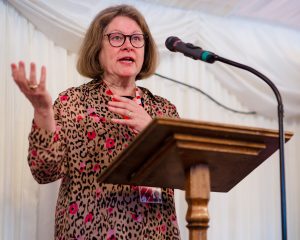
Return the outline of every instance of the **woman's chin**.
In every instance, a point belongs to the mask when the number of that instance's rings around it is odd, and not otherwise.
[[[137,75],[137,73],[135,72],[124,72],[120,74],[119,75],[120,78],[124,78],[133,79],[131,78],[135,79]]]

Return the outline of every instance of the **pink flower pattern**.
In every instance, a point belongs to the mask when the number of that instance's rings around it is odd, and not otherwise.
[[[112,91],[109,89],[106,91],[107,96],[108,95],[113,95]]]
[[[109,207],[107,210],[107,212],[111,215],[113,213],[114,209],[115,208]]]
[[[93,140],[96,136],[96,132],[94,131],[90,131],[92,132],[88,132],[87,135],[87,136],[89,140]]]
[[[95,171],[93,172],[99,172],[101,169],[100,164],[96,163],[94,166],[93,170]]]
[[[116,240],[115,231],[116,230],[110,229],[107,234],[106,240]]]
[[[96,110],[96,109],[92,107],[91,107],[87,109],[87,112],[90,117],[91,115],[92,114],[97,111]]]
[[[69,209],[69,213],[73,215],[77,213],[78,209],[78,206],[76,202],[71,204],[70,203]]]
[[[110,138],[107,138],[106,141],[105,145],[107,149],[110,149],[114,147],[115,146],[115,142],[114,139]]]
[[[100,198],[101,194],[101,191],[98,187],[95,192],[96,192],[96,198]]]
[[[59,140],[59,134],[57,133],[55,133],[53,137],[53,141],[56,142]]]
[[[166,228],[167,228],[165,224],[162,224],[161,227],[161,232],[164,233],[166,232]]]
[[[100,117],[100,122],[104,123],[105,121],[106,123],[106,118],[104,117]]]
[[[63,95],[61,96],[60,97],[60,101],[63,102],[67,101],[69,98],[67,95]]]
[[[85,223],[92,222],[93,218],[93,214],[92,213],[88,213],[86,216],[84,221]]]
[[[79,168],[80,172],[82,173],[85,169],[86,166],[85,163],[81,162]]]
[[[137,222],[141,222],[142,220],[142,216],[140,215],[138,215],[134,213],[129,213],[131,214],[131,218],[135,221]]]
[[[85,117],[83,115],[79,114],[78,116],[77,114],[76,121],[79,122]]]
[[[37,150],[36,149],[32,149],[31,154],[32,157],[37,157]]]

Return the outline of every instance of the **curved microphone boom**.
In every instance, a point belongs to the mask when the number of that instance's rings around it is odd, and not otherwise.
[[[186,43],[182,42],[179,38],[174,36],[169,36],[171,37],[168,37],[165,43],[165,45],[170,51],[174,52],[178,52],[182,53],[186,56],[194,59],[195,60],[200,60],[204,61],[208,63],[214,63],[216,59],[216,55],[212,52],[206,51],[199,47],[195,46],[194,45],[190,43]]]
[[[284,111],[282,99],[279,91],[275,84],[269,79],[264,75],[258,71],[246,65],[224,58],[217,55],[211,52],[203,50],[201,47],[194,46],[193,44],[183,42],[177,37],[172,36],[167,38],[165,44],[168,49],[173,52],[182,52],[185,56],[190,57],[196,60],[201,60],[210,63],[214,63],[215,61],[219,61],[250,72],[260,78],[269,85],[276,97],[278,105],[277,108],[278,117],[279,139],[278,146],[279,144],[279,154],[280,176],[280,186],[281,208],[281,220],[282,240],[287,240],[287,223],[286,198],[285,175],[285,170],[284,147],[285,139],[284,132],[283,119],[284,115]]]

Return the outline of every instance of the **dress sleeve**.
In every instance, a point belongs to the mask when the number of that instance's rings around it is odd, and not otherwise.
[[[168,116],[171,118],[180,118],[179,114],[178,113],[175,105],[168,101],[169,105],[168,106]]]
[[[56,128],[55,132],[48,131],[44,129],[37,127],[33,120],[31,131],[29,135],[28,163],[33,176],[37,182],[43,184],[56,181],[61,178],[66,174],[67,170],[67,150],[66,152],[67,146],[65,134],[65,130],[63,125],[61,113],[65,107],[61,103],[61,96],[55,102],[53,106],[55,117],[56,124]]]

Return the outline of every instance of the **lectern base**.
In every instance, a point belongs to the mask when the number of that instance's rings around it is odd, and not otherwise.
[[[187,227],[189,230],[189,240],[207,240],[207,232],[209,219],[208,210],[208,205],[210,194],[210,182],[209,169],[208,164],[198,164],[191,167],[185,172],[186,176],[186,200],[188,204],[188,208],[186,216],[187,223]]]

